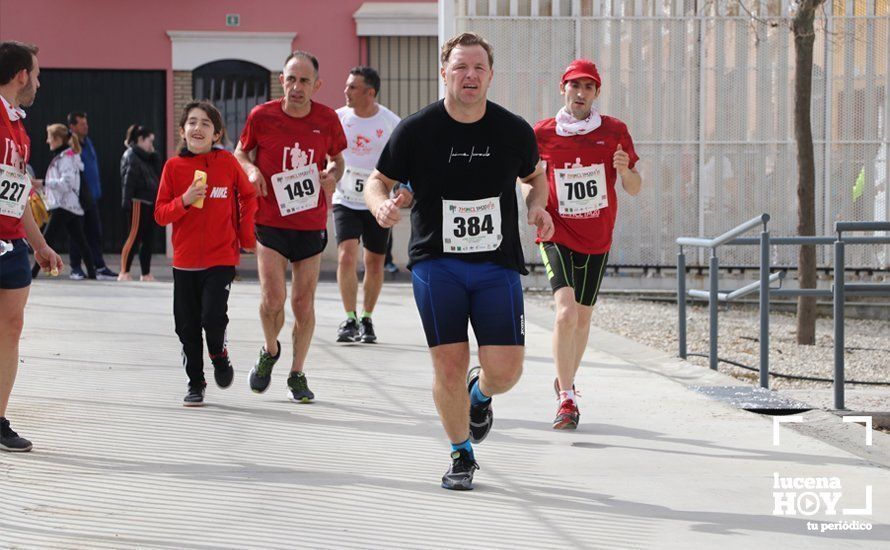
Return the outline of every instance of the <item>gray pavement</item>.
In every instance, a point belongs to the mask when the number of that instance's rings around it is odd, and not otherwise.
[[[449,454],[430,394],[431,368],[409,285],[387,284],[375,315],[381,343],[372,346],[333,343],[342,314],[336,285],[322,282],[317,295],[317,328],[306,371],[318,401],[306,406],[286,401],[287,347],[266,395],[251,394],[246,379],[262,340],[257,314],[259,287],[250,281],[234,285],[230,301],[229,349],[236,367],[236,383],[227,391],[209,385],[205,409],[182,408],[185,380],[173,327],[171,283],[36,281],[33,287],[21,349],[21,369],[8,415],[17,431],[35,441],[33,453],[0,455],[0,548],[693,548],[886,548],[890,537],[890,436],[875,431],[873,447],[864,448],[864,429],[820,410],[804,414],[805,424],[780,428],[780,446],[773,445],[773,419],[732,408],[687,389],[688,385],[729,385],[739,383],[595,328],[580,374],[582,424],[577,432],[555,432],[548,427],[555,410],[550,342],[551,311],[527,301],[527,359],[524,377],[511,393],[495,398],[494,433],[477,448],[477,490],[458,494],[438,488]],[[838,515],[774,516],[774,474],[784,477],[838,478]],[[857,522],[869,522],[873,529],[818,532],[807,527]],[[841,515],[841,509],[863,508],[868,485],[873,493],[871,515]]]

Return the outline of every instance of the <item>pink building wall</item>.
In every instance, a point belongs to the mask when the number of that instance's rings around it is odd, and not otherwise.
[[[166,70],[168,112],[173,104],[172,49],[167,31],[291,32],[297,33],[292,48],[310,51],[318,57],[323,85],[316,96],[317,100],[334,108],[343,105],[342,93],[348,69],[359,62],[359,42],[353,15],[364,2],[360,0],[161,0],[149,1],[115,0],[61,1],[55,0],[0,0],[0,40],[18,40],[39,45],[41,68]],[[240,13],[240,28],[225,27],[225,16],[230,13]],[[168,134],[172,139],[172,127],[168,127]]]

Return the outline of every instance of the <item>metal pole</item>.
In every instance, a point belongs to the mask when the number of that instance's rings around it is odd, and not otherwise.
[[[717,346],[718,330],[718,276],[719,262],[716,253],[716,248],[712,248],[709,264],[709,323],[710,327],[709,342],[710,346],[709,355],[709,365],[711,370],[717,370],[718,358]]]
[[[760,370],[759,374],[760,386],[765,389],[769,389],[769,330],[770,286],[769,282],[770,272],[770,233],[765,228],[761,234],[760,255],[760,292],[759,299],[760,321]]]
[[[845,259],[844,254],[844,243],[839,232],[838,239],[834,245],[834,357],[834,409],[844,409],[844,342],[845,338],[844,329],[844,303],[845,299],[844,276]]]
[[[704,198],[702,188],[702,167],[704,160],[705,127],[703,114],[706,110],[705,101],[705,92],[706,78],[705,74],[706,56],[704,41],[704,29],[705,25],[704,8],[699,11],[699,2],[695,1],[696,15],[696,39],[698,47],[698,88],[696,96],[698,103],[697,109],[695,109],[698,134],[698,142],[696,164],[696,179],[698,198],[698,236],[705,236],[704,209]],[[703,264],[703,250],[700,249],[697,256],[698,265]]]
[[[887,157],[890,153],[890,119],[890,81],[890,71],[884,71],[885,75],[884,90],[884,101],[883,112],[879,112],[880,132],[877,138],[884,143],[878,147],[883,147],[884,153],[884,180],[883,205],[875,203],[876,211],[874,217],[875,221],[890,221],[890,162],[887,162]],[[876,250],[878,258],[884,258],[877,262],[879,267],[886,268],[890,265],[890,245],[884,245],[882,257],[880,253],[880,248]],[[872,20],[868,23],[875,26],[878,20]],[[888,233],[875,233],[876,236],[884,235]],[[874,16],[879,14],[876,6]]]
[[[437,24],[438,44],[439,48],[451,37],[455,34],[457,16],[454,0],[440,0],[438,3],[438,20]],[[444,81],[441,79],[437,79],[439,92],[437,97],[441,98],[445,98],[445,92]]]
[[[573,18],[574,42],[574,59],[582,56],[581,52],[582,48],[582,31],[581,24],[582,20],[581,16],[582,12],[580,2],[580,0],[573,0],[571,8],[571,14]]]
[[[678,317],[679,357],[685,359],[687,358],[687,328],[686,324],[687,320],[686,313],[686,261],[685,254],[681,246],[680,251],[677,256],[677,285]]]
[[[830,186],[832,165],[832,142],[834,138],[833,110],[834,96],[834,79],[835,73],[834,46],[828,38],[836,36],[834,6],[834,2],[829,1],[823,4],[826,15],[823,68],[824,87],[823,124],[823,160],[821,184],[819,191],[816,195],[818,209],[820,197],[823,216],[823,228],[822,232],[827,233],[831,230],[831,223],[833,219],[831,190]],[[844,66],[844,73],[848,70],[849,66]]]

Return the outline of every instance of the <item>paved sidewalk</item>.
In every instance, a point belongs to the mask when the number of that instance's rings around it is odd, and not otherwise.
[[[11,548],[586,548],[886,548],[890,535],[890,471],[889,436],[875,431],[871,462],[856,455],[864,429],[818,411],[804,414],[808,427],[781,429],[781,446],[774,446],[772,419],[731,408],[685,388],[685,384],[733,384],[728,379],[595,329],[580,374],[582,425],[577,432],[555,432],[548,427],[555,410],[550,342],[551,311],[527,304],[527,362],[523,378],[511,393],[495,398],[494,433],[477,448],[477,490],[464,494],[439,489],[449,452],[430,394],[431,368],[409,285],[386,285],[375,318],[381,343],[372,346],[333,343],[342,312],[336,285],[323,282],[317,295],[318,324],[306,371],[318,401],[310,405],[291,404],[285,397],[289,345],[274,373],[270,391],[256,396],[247,388],[247,374],[261,344],[258,284],[246,282],[234,285],[230,301],[229,347],[236,367],[236,383],[225,392],[210,384],[205,409],[182,408],[185,383],[172,316],[172,284],[38,281],[33,285],[21,350],[22,362],[9,413],[15,429],[36,443],[32,454],[0,454],[0,547]],[[773,516],[774,472],[784,477],[837,477],[843,488],[837,516]],[[871,531],[812,532],[806,523],[871,522]],[[873,487],[871,516],[841,516],[841,508],[863,508],[866,485]]]

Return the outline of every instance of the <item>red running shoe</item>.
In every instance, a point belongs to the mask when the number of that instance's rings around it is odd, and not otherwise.
[[[567,399],[562,401],[559,408],[555,419],[552,425],[553,429],[562,430],[573,430],[577,428],[580,416],[575,400]]]

